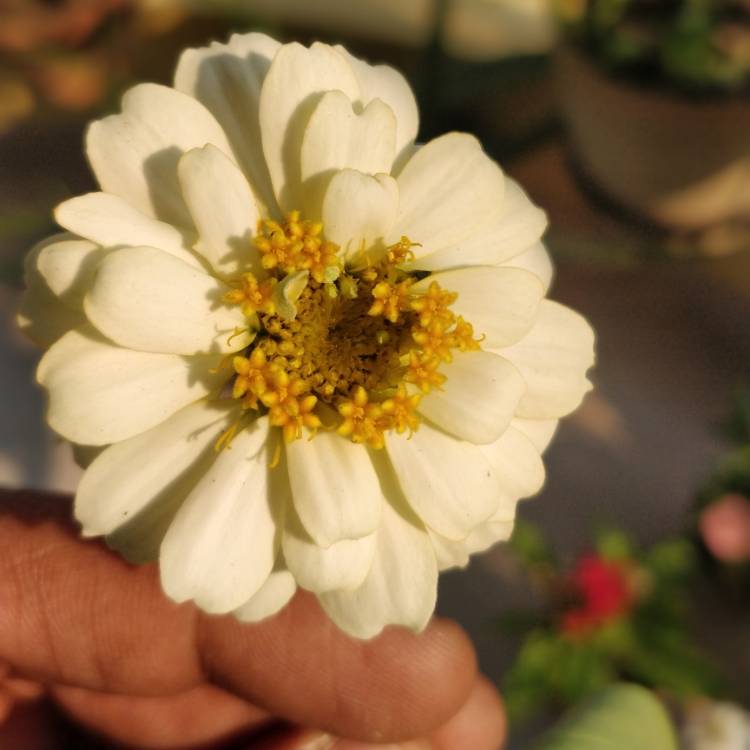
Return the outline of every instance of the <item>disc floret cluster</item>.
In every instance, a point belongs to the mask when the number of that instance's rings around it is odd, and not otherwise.
[[[442,388],[446,378],[439,368],[452,360],[453,352],[480,349],[480,341],[470,323],[450,309],[458,295],[433,282],[418,284],[426,275],[405,270],[415,244],[407,236],[389,247],[359,252],[357,261],[345,269],[339,245],[325,239],[322,223],[302,219],[299,211],[291,211],[282,222],[261,219],[254,242],[262,271],[257,274],[247,271],[234,280],[223,301],[242,308],[254,337],[248,349],[232,358],[231,396],[241,402],[243,412],[267,412],[271,425],[281,428],[286,443],[301,438],[305,429],[311,438],[321,429],[331,429],[359,444],[382,449],[387,431],[414,433],[421,423],[417,410],[420,400],[432,390]],[[234,426],[219,443],[226,446],[236,430]]]

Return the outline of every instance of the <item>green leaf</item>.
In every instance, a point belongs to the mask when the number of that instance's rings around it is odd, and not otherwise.
[[[619,529],[609,528],[598,529],[596,536],[596,548],[600,555],[606,559],[611,560],[626,560],[632,557],[633,553],[633,548],[632,543],[628,535]]]
[[[546,735],[535,750],[654,750],[677,750],[677,744],[673,727],[664,708],[651,692],[639,686],[627,684],[618,684],[601,690],[572,713],[563,723]]]
[[[672,580],[684,578],[691,573],[695,563],[694,546],[686,539],[677,539],[663,542],[656,545],[651,549],[646,558],[646,563],[653,574],[661,578]]]
[[[523,521],[517,521],[509,542],[512,550],[524,564],[531,567],[552,564],[554,560],[554,556],[539,528],[533,524]]]

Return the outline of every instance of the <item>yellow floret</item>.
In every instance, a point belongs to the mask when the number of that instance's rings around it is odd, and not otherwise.
[[[382,281],[375,285],[372,291],[374,302],[368,311],[368,315],[375,316],[383,316],[392,323],[397,323],[401,313],[409,309],[410,305],[408,291],[412,281],[409,279],[396,284],[392,284],[386,281]]]
[[[338,246],[322,237],[322,223],[301,219],[299,211],[291,211],[283,224],[273,220],[267,219],[259,221],[258,234],[254,242],[261,256],[261,265],[269,271],[276,269],[286,274],[308,269],[312,278],[319,283],[331,282],[337,278],[341,271]]]
[[[275,310],[273,295],[277,280],[273,277],[259,283],[253,273],[243,273],[239,279],[234,282],[235,287],[223,295],[224,302],[231,304],[241,305],[242,312],[249,317],[257,313],[273,314]]]
[[[424,393],[428,393],[434,388],[440,388],[447,378],[441,373],[437,371],[441,361],[436,357],[432,357],[421,355],[416,352],[411,352],[408,366],[404,378],[406,382],[414,384]]]

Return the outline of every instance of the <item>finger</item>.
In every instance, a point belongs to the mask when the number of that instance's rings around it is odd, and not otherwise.
[[[461,747],[473,750],[499,750],[505,743],[507,732],[507,723],[504,708],[496,688],[485,678],[480,675],[466,703],[450,721],[427,738],[388,744],[376,744],[338,739],[322,733],[305,730],[290,730],[268,737],[250,746],[254,750],[456,750]]]
[[[391,629],[374,641],[364,642],[347,638],[327,619],[311,596],[299,594],[293,603],[267,625],[248,629],[232,619],[203,621],[201,641],[207,663],[225,686],[298,725],[322,728],[338,735],[366,740],[404,739],[425,734],[441,725],[461,707],[471,689],[477,671],[473,649],[460,628],[452,622],[436,620],[419,638],[402,629]],[[252,654],[252,669],[237,669],[237,658],[243,654]]]
[[[11,492],[0,497],[0,655],[26,676],[97,690],[145,695],[184,691],[210,679],[248,701],[298,725],[319,727],[339,736],[381,741],[427,735],[454,715],[469,695],[476,673],[475,655],[467,638],[455,624],[437,620],[419,637],[394,627],[368,643],[347,638],[327,619],[311,596],[300,595],[276,617],[251,627],[230,618],[200,616],[192,606],[175,606],[162,596],[153,566],[131,567],[97,543],[80,541],[66,519],[70,504],[63,499]]]
[[[16,677],[6,678],[2,683],[2,688],[16,700],[34,700],[40,697],[44,692],[44,688],[40,683]]]
[[[227,692],[210,685],[202,685],[183,693],[161,697],[137,697],[95,692],[80,688],[56,685],[50,692],[57,705],[68,715],[87,730],[128,746],[167,749],[206,744],[213,746],[263,725],[269,721],[268,714]]]
[[[458,748],[471,748],[475,750],[499,750],[505,743],[507,732],[507,720],[503,704],[495,686],[484,677],[480,675],[467,702],[455,716],[431,737],[433,750],[454,750]]]
[[[6,721],[19,702],[26,702],[33,701],[41,697],[44,692],[43,686],[39,683],[23,679],[13,674],[9,664],[0,661],[0,724]]]

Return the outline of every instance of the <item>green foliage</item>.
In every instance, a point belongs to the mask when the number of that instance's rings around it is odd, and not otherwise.
[[[616,679],[616,674],[608,662],[593,644],[577,643],[561,637],[555,632],[546,628],[537,628],[531,632],[524,642],[514,664],[506,675],[504,683],[504,695],[509,716],[512,722],[523,722],[544,704],[562,708],[573,704]]]
[[[515,526],[509,543],[512,551],[522,564],[530,568],[541,566],[554,565],[556,561],[554,553],[547,543],[540,529],[533,524],[519,520]]]
[[[627,611],[582,632],[569,631],[563,626],[565,609],[570,607],[569,590],[572,572],[560,569],[538,529],[525,523],[517,539],[511,541],[532,577],[544,584],[548,598],[535,620],[528,613],[515,621],[512,630],[516,635],[525,622],[528,628],[516,659],[506,676],[503,687],[511,721],[521,723],[543,708],[555,709],[572,705],[612,682],[624,679],[668,691],[675,696],[722,695],[722,685],[714,669],[692,641],[689,628],[689,588],[697,567],[694,546],[685,539],[668,540],[643,551],[637,549],[626,533],[616,529],[601,529],[595,536],[596,555],[602,560],[616,563],[630,582],[633,600]]]
[[[750,84],[750,11],[739,0],[589,0],[583,4],[581,14],[569,27],[572,36],[613,73],[648,83],[661,80],[691,93],[741,90]]]
[[[664,542],[655,546],[645,554],[645,561],[647,568],[665,584],[669,582],[683,582],[695,571],[695,552],[693,547],[687,539],[678,539]]]
[[[549,733],[535,746],[535,750],[640,750],[677,750],[677,742],[674,730],[665,709],[650,691],[632,684],[616,684],[608,687],[595,694],[586,703],[575,710],[564,722]]]
[[[611,528],[603,528],[598,530],[595,536],[595,546],[597,551],[603,558],[614,561],[621,560],[626,560],[632,557],[633,551],[631,540],[626,533],[620,530]]]
[[[729,454],[719,465],[717,469],[699,496],[699,506],[703,507],[727,493],[736,493],[744,495],[750,498],[750,443]]]

